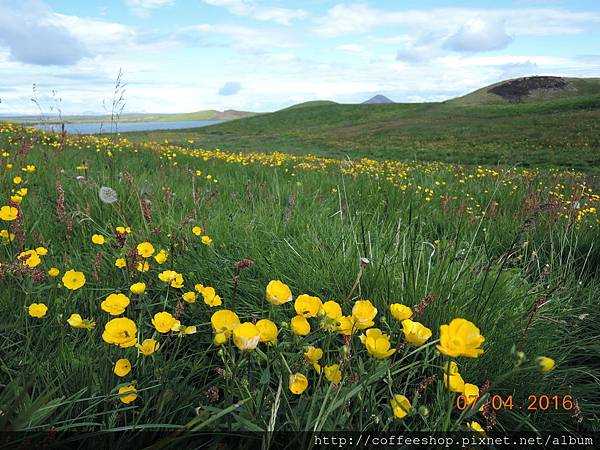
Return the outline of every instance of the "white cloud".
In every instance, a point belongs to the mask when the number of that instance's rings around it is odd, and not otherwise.
[[[133,13],[137,15],[142,16],[148,15],[151,10],[157,9],[168,6],[172,6],[175,2],[175,0],[124,0]]]
[[[460,27],[456,32],[446,39],[445,43],[445,47],[458,51],[476,52],[483,51],[496,50],[506,47],[513,39],[505,32],[503,23],[493,20],[483,20],[478,18],[469,20]]]
[[[266,52],[272,49],[297,47],[298,43],[290,33],[282,30],[250,27],[246,26],[221,24],[201,24],[193,26],[186,27],[178,31],[176,35],[180,37],[193,38],[201,38],[202,43],[210,45],[223,45],[223,40],[230,40],[232,46],[239,50],[243,50],[262,51]]]
[[[232,14],[240,16],[252,17],[257,20],[264,21],[270,21],[285,25],[288,25],[293,19],[301,19],[307,17],[307,12],[301,9],[295,9],[275,7],[268,7],[260,6],[257,1],[253,0],[202,0],[207,4],[214,6],[223,7]]]
[[[345,52],[358,54],[366,52],[364,46],[356,44],[342,44],[344,45],[340,45],[336,48],[338,49]]]

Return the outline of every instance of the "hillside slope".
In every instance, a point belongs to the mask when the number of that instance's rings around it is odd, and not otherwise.
[[[166,140],[184,145],[191,138],[197,146],[235,151],[283,151],[303,154],[308,153],[341,157],[367,157],[383,159],[418,160],[437,160],[466,163],[489,164],[504,163],[531,166],[555,165],[589,171],[600,171],[600,95],[535,103],[496,105],[464,106],[450,102],[442,103],[380,104],[320,104],[288,109],[207,127],[181,130],[131,133],[128,137],[135,140]]]

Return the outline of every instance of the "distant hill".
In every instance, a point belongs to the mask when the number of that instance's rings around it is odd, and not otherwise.
[[[600,94],[600,78],[572,78],[548,76],[531,76],[502,81],[485,87],[463,96],[447,101],[454,104],[469,105],[497,105],[511,103],[534,103],[552,100]]]
[[[314,101],[309,101],[293,105],[283,109],[280,111],[310,107],[329,105],[333,105],[337,104],[336,102],[328,100],[316,100]]]
[[[213,110],[208,110],[186,113],[167,114],[137,113],[123,114],[118,118],[119,122],[164,122],[187,121],[226,121],[255,116],[261,113],[233,110],[232,109],[223,111]],[[78,115],[68,116],[62,116],[62,120],[67,123],[83,123],[110,122],[111,118],[110,115]],[[20,123],[35,123],[40,122],[39,116],[2,116],[0,120],[5,120]],[[51,124],[57,124],[61,122],[57,116],[51,116],[45,118],[44,122]]]
[[[367,100],[362,103],[365,104],[383,104],[396,103],[391,100],[385,96],[383,95],[378,94]]]

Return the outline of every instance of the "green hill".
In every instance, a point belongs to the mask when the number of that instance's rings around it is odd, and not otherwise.
[[[548,100],[594,95],[600,95],[600,78],[570,78],[543,76],[526,77],[502,81],[480,89],[461,97],[450,100],[451,103],[465,105],[496,105],[512,103],[535,103]]]
[[[164,140],[185,145],[188,139],[193,139],[196,146],[234,151],[257,151],[264,152],[283,151],[302,154],[308,153],[339,157],[368,157],[380,159],[413,160],[434,160],[478,164],[491,164],[502,163],[529,166],[553,166],[570,167],[587,171],[598,171],[600,167],[600,95],[588,95],[534,103],[508,103],[497,105],[464,105],[459,102],[387,104],[340,104],[319,102],[207,127],[179,130],[130,133],[128,137],[135,140]]]

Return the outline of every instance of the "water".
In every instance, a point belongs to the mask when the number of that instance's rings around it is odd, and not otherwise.
[[[175,121],[171,122],[122,122],[118,124],[118,132],[137,131],[164,130],[190,128],[207,126],[219,123],[221,121]],[[66,123],[65,128],[68,134],[85,134],[110,133],[110,122],[106,123],[94,122],[96,123]],[[61,132],[61,125],[56,124],[51,125],[39,123],[30,125],[38,129],[51,130],[57,132]]]

